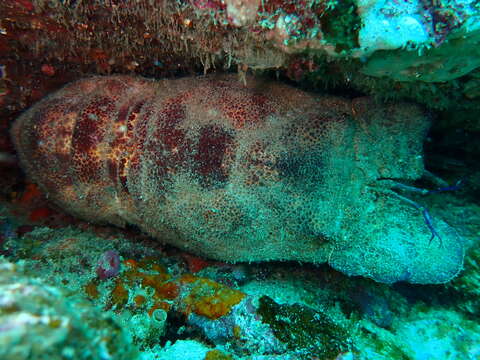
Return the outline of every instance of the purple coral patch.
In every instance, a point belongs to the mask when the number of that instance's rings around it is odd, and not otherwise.
[[[120,269],[120,257],[117,251],[113,250],[108,250],[102,254],[97,264],[96,272],[98,277],[103,280],[104,279],[115,277],[119,273]]]

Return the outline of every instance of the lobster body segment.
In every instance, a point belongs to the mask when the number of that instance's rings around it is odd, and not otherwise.
[[[120,225],[133,224],[154,237],[200,255],[228,261],[297,260],[317,263],[326,262],[347,274],[369,276],[379,281],[390,282],[401,280],[419,283],[435,283],[447,281],[460,270],[463,257],[463,246],[456,232],[440,219],[433,219],[434,226],[444,239],[442,247],[429,246],[430,233],[417,209],[374,189],[380,178],[416,180],[423,172],[422,143],[429,124],[421,109],[411,104],[379,105],[369,98],[347,99],[309,94],[282,84],[248,79],[246,87],[231,75],[156,81],[126,76],[92,77],[72,83],[41,101],[23,114],[14,124],[12,134],[21,163],[29,177],[45,191],[54,202],[72,214],[90,221]]]

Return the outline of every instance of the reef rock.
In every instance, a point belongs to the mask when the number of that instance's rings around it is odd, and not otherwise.
[[[112,314],[104,312],[77,296],[73,296],[60,288],[49,285],[41,279],[34,277],[24,269],[24,262],[14,264],[9,262],[4,258],[0,256],[0,359],[5,360],[36,360],[49,359],[53,360],[70,359],[86,360],[103,359],[136,360],[143,359],[133,344],[127,332],[113,318]]]
[[[439,283],[448,281],[459,272],[463,259],[463,244],[455,230],[441,220],[429,215],[385,186],[386,179],[413,180],[423,176],[422,143],[429,125],[428,119],[417,106],[409,104],[379,105],[369,98],[347,99],[309,94],[281,84],[248,79],[246,87],[233,76],[200,77],[157,81],[125,76],[91,77],[71,84],[38,103],[20,117],[13,126],[12,135],[21,162],[29,177],[38,184],[54,202],[70,213],[90,221],[120,225],[134,224],[155,238],[203,256],[229,261],[295,260],[317,263],[327,262],[335,268],[350,275],[363,275],[384,282],[407,281],[415,283]]]

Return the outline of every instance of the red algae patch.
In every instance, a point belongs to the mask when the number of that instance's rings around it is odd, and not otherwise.
[[[151,317],[155,310],[160,309],[161,309],[167,312],[171,309],[171,305],[165,302],[158,302],[160,303],[155,303],[148,311],[148,315]]]
[[[141,295],[138,295],[134,297],[134,300],[136,307],[140,307],[145,304],[146,300],[146,298],[145,297]]]
[[[84,289],[87,296],[92,299],[96,299],[98,298],[100,294],[96,284],[95,280],[92,280],[84,286]]]
[[[118,308],[124,306],[128,301],[129,295],[129,291],[125,288],[124,284],[119,281],[117,281],[112,291],[111,296],[112,305],[114,305]]]
[[[230,288],[226,286],[205,278],[195,278],[192,287],[184,301],[187,306],[186,313],[193,312],[198,315],[204,316],[210,319],[215,320],[229,313],[233,306],[237,305],[245,297],[244,293]]]
[[[157,293],[156,294],[159,298],[171,300],[173,300],[177,298],[179,294],[179,288],[177,284],[173,282],[166,282],[156,289]]]
[[[150,317],[156,309],[161,309],[168,312],[173,308],[187,316],[193,313],[214,320],[228,314],[234,306],[238,304],[246,296],[244,293],[206,278],[198,277],[189,273],[173,278],[161,264],[156,263],[154,259],[144,259],[140,261],[128,259],[123,262],[127,269],[119,275],[109,295],[109,303],[118,311],[126,307],[131,307],[138,310],[145,310]],[[84,288],[90,299],[98,297],[96,283],[92,281]],[[132,304],[129,304],[130,293],[132,297]]]

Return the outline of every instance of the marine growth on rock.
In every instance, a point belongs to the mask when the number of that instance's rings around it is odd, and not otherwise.
[[[22,115],[13,126],[12,135],[22,164],[29,177],[43,189],[55,203],[72,214],[90,221],[119,225],[132,224],[156,238],[199,255],[229,261],[297,260],[318,263],[326,262],[346,274],[367,276],[382,282],[408,281],[415,283],[438,283],[448,281],[459,272],[463,259],[463,244],[456,231],[443,221],[432,215],[427,225],[419,209],[402,200],[384,185],[385,179],[414,180],[423,175],[422,143],[430,122],[419,107],[409,104],[379,105],[369,98],[346,99],[337,97],[313,95],[285,85],[248,78],[245,85],[232,76],[218,76],[156,81],[126,76],[92,77],[72,83],[41,101]],[[441,238],[441,242],[431,242],[431,226]]]

